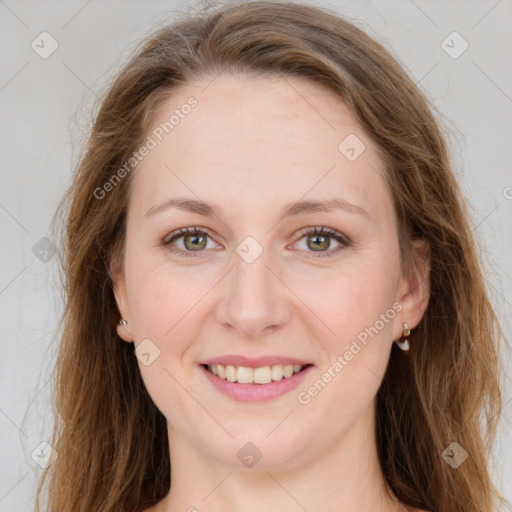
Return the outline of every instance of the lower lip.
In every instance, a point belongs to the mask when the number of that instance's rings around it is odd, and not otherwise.
[[[272,399],[282,395],[292,390],[298,386],[305,376],[313,367],[311,364],[299,372],[294,374],[290,377],[281,379],[280,381],[273,381],[267,384],[242,384],[235,382],[233,383],[227,380],[220,378],[209,371],[205,367],[201,366],[200,367],[206,377],[216,389],[232,399],[244,402],[263,401]]]

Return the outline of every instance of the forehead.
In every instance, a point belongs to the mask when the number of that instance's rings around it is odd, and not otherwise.
[[[173,92],[154,116],[147,136],[153,140],[154,146],[137,167],[134,178],[133,201],[141,206],[148,206],[170,194],[231,199],[235,203],[244,197],[242,208],[250,204],[254,207],[297,200],[303,197],[314,199],[343,193],[343,198],[358,204],[365,202],[369,194],[376,197],[365,207],[370,210],[379,205],[373,204],[386,198],[383,166],[376,148],[341,98],[328,89],[307,80],[288,77],[260,77],[232,74],[190,83]]]

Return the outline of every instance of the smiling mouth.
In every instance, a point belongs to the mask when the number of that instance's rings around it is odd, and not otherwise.
[[[300,372],[310,365],[277,365],[254,368],[240,366],[216,364],[204,364],[203,367],[211,373],[219,378],[233,383],[248,384],[267,384],[290,378],[295,374]]]

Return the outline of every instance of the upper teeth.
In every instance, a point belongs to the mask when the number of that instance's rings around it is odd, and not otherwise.
[[[232,365],[212,364],[207,366],[208,370],[220,378],[225,379],[231,382],[264,384],[290,377],[303,369],[303,365],[281,365],[267,366],[256,368],[242,367],[244,366],[237,367]]]

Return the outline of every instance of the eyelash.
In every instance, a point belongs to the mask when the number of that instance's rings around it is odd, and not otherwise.
[[[334,230],[323,227],[319,229],[317,227],[313,228],[305,228],[300,232],[298,241],[309,235],[327,235],[341,244],[338,248],[328,251],[318,251],[316,257],[330,257],[347,247],[349,247],[352,243],[350,239],[344,235]],[[193,227],[195,228],[183,228],[171,233],[164,238],[162,245],[168,248],[169,251],[184,257],[200,257],[192,253],[197,252],[204,252],[204,249],[199,251],[184,251],[180,249],[169,248],[170,244],[176,240],[188,234],[202,235],[206,235],[211,238],[209,229],[201,228]],[[316,251],[306,251],[314,253]]]

